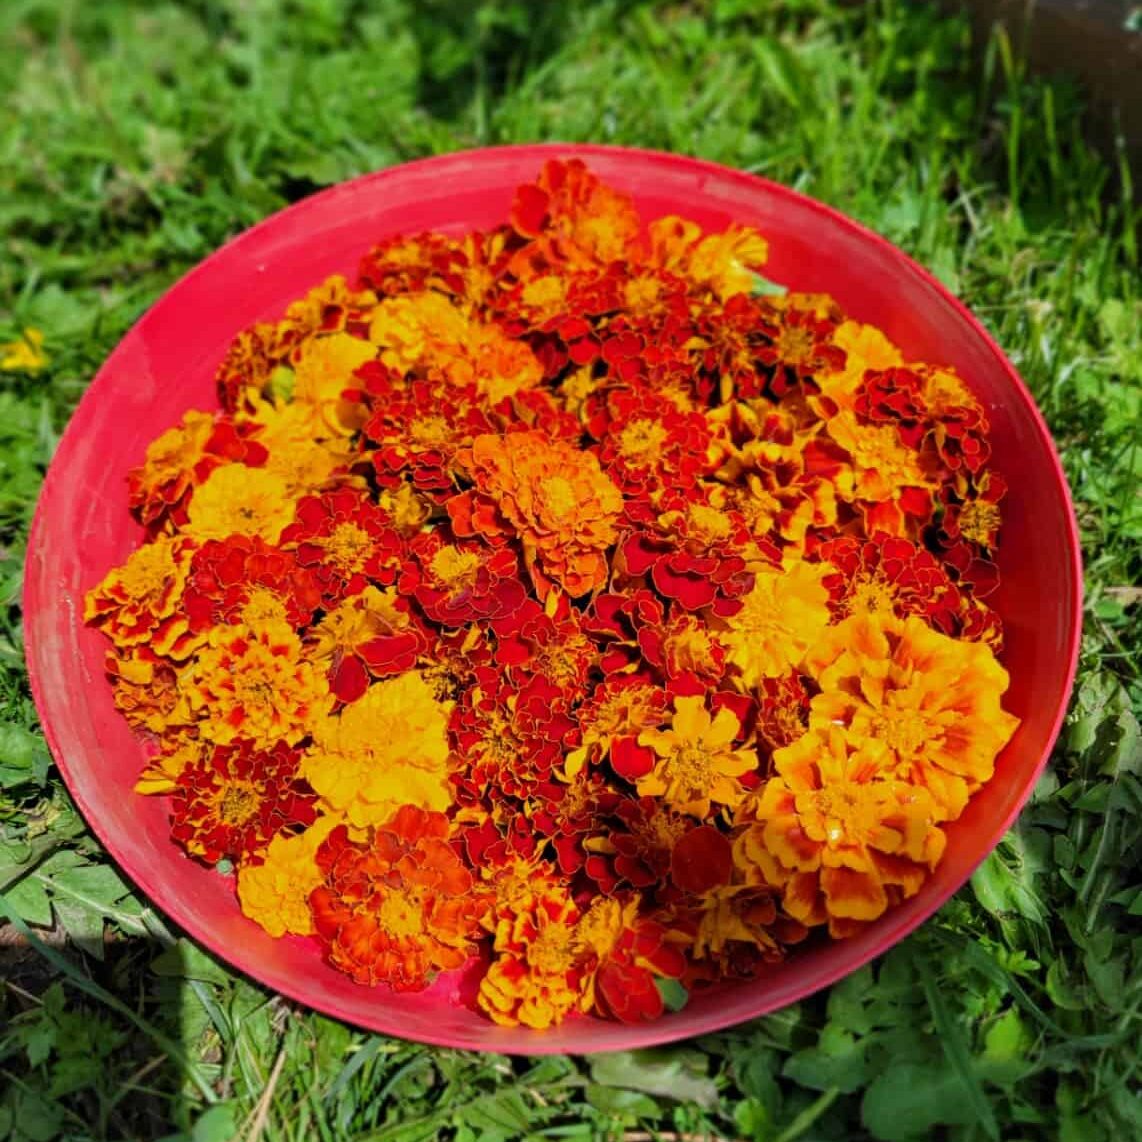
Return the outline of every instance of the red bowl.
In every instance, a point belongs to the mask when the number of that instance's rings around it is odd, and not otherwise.
[[[451,1047],[522,1053],[579,1052],[638,1047],[709,1032],[775,1010],[831,983],[889,948],[939,908],[961,885],[1007,830],[1034,786],[1060,727],[1075,669],[1080,636],[1081,568],[1076,526],[1064,476],[1042,417],[1023,382],[981,325],[938,282],[889,243],[834,211],[783,186],[691,158],[616,148],[554,145],[498,148],[438,157],[369,175],[310,197],[237,237],[178,282],[132,329],[100,369],[63,436],[38,504],[28,551],[24,599],[28,666],[47,741],[79,809],[130,880],[188,934],[247,975],[318,1010],[374,1030]],[[757,227],[771,242],[767,276],[797,290],[829,292],[851,317],[880,326],[908,357],[956,367],[992,417],[994,465],[1010,484],[1000,562],[1002,585],[994,600],[1004,619],[1011,684],[1006,704],[1023,722],[998,762],[996,776],[949,829],[946,857],[920,893],[854,938],[801,951],[764,979],[693,997],[685,1009],[642,1027],[580,1017],[545,1032],[500,1028],[458,1002],[472,984],[457,972],[417,995],[361,987],[323,963],[316,943],[302,938],[273,939],[240,913],[230,880],[185,858],[169,840],[166,803],[131,792],[144,752],[114,705],[103,671],[105,638],[82,624],[83,595],[139,543],[140,531],[127,516],[125,473],[142,461],[147,444],[191,407],[216,408],[213,373],[235,333],[253,322],[278,319],[289,301],[335,272],[353,277],[361,253],[382,236],[431,228],[455,234],[504,222],[515,186],[534,179],[546,158],[579,154],[604,180],[632,194],[645,218],[679,213],[715,230],[733,221]]]

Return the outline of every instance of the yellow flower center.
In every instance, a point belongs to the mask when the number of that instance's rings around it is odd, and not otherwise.
[[[782,359],[800,364],[808,359],[814,346],[814,337],[810,330],[799,326],[787,326],[781,332],[778,339],[778,351]]]
[[[415,445],[425,448],[443,447],[450,440],[450,432],[448,422],[442,416],[426,416],[414,420],[409,428],[409,438]]]
[[[727,538],[731,529],[730,519],[723,511],[701,504],[692,504],[688,511],[688,521],[694,534],[706,542],[712,542]]]
[[[654,705],[655,688],[647,686],[620,689],[609,695],[600,705],[592,725],[587,730],[588,735],[596,738],[635,733],[658,723],[658,714]]]
[[[660,293],[660,281],[654,277],[649,276],[631,279],[627,284],[624,291],[625,300],[628,308],[637,311],[644,311],[652,307],[658,300]]]
[[[565,295],[565,288],[563,280],[559,277],[554,275],[545,275],[529,281],[524,287],[521,296],[524,303],[529,306],[544,310],[550,309],[562,305]]]
[[[164,587],[173,567],[167,547],[160,543],[146,545],[138,549],[120,570],[120,581],[124,590],[132,599],[141,600],[160,593]]]
[[[423,932],[423,913],[421,903],[408,892],[400,889],[388,889],[378,909],[377,915],[378,925],[390,935],[399,938],[413,937]]]
[[[862,427],[851,449],[856,463],[860,468],[877,471],[886,483],[898,485],[916,484],[920,475],[913,453],[900,443],[895,429],[889,426],[880,428],[872,427]]]
[[[527,948],[527,959],[529,966],[540,974],[549,975],[565,974],[573,965],[578,951],[578,942],[574,929],[558,922],[549,922],[538,934],[535,940]]]
[[[685,817],[660,808],[650,816],[640,821],[635,829],[635,836],[645,849],[671,851],[690,826]]]
[[[667,759],[669,778],[673,783],[690,790],[706,789],[713,784],[717,774],[711,763],[710,753],[700,744],[685,742],[678,745],[669,755]]]
[[[878,613],[893,612],[896,592],[880,570],[855,578],[852,587],[845,600],[845,609],[847,614],[862,613]]]
[[[991,545],[993,535],[1000,525],[1001,519],[1000,509],[994,504],[981,500],[973,500],[962,506],[958,519],[961,533],[970,540],[986,548]]]
[[[267,672],[258,671],[256,666],[264,664],[247,663],[243,672],[238,674],[234,680],[234,691],[237,701],[248,713],[252,709],[260,711],[271,711],[275,708],[276,696],[276,679]]]
[[[803,813],[816,813],[823,824],[824,839],[833,846],[843,842],[858,843],[878,828],[881,814],[879,800],[862,787],[851,783],[841,783],[806,794],[797,794],[798,810]],[[809,803],[802,807],[803,800]]]
[[[246,782],[231,781],[226,784],[218,803],[218,817],[225,824],[232,827],[237,827],[246,823],[257,811],[260,799],[256,790],[252,785]]]
[[[438,583],[454,594],[466,587],[473,581],[480,564],[479,556],[475,553],[452,546],[443,546],[433,556],[431,562],[431,571]]]
[[[251,627],[258,627],[269,622],[286,621],[286,610],[284,602],[279,595],[265,587],[259,586],[251,590],[241,612],[242,623]]]
[[[628,424],[619,434],[619,448],[622,455],[630,461],[641,462],[653,460],[668,435],[666,428],[660,423],[646,419],[639,419]]]
[[[544,505],[548,512],[559,520],[564,519],[576,510],[578,503],[575,488],[571,481],[561,476],[551,476],[541,482],[540,489]]]
[[[325,538],[322,544],[326,553],[327,560],[333,564],[339,574],[348,577],[360,571],[366,562],[372,546],[372,541],[367,532],[352,522],[345,522],[337,525],[329,536]]]
[[[893,702],[890,707],[870,720],[870,736],[882,742],[902,759],[914,757],[941,743],[944,736],[942,730],[918,710],[905,708]]]

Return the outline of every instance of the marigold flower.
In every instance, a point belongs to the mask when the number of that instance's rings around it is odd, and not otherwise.
[[[860,614],[831,629],[806,658],[821,691],[810,703],[810,728],[836,727],[855,750],[875,741],[885,750],[884,772],[930,791],[936,820],[956,819],[962,811],[970,794],[993,775],[995,758],[1016,730],[1020,720],[1000,708],[1000,699],[1008,685],[1008,676],[985,643],[958,640],[936,632],[914,615],[902,620],[889,613]]]
[[[693,826],[692,817],[669,808],[659,797],[644,796],[637,799],[626,797],[615,806],[613,819],[598,823],[606,829],[589,837],[583,845],[588,854],[584,871],[603,891],[609,893],[623,883],[638,889],[652,889],[666,882],[669,874],[674,846]]]
[[[903,359],[899,351],[879,328],[851,320],[845,320],[836,325],[831,334],[833,343],[844,352],[844,359],[840,366],[817,374],[815,378],[820,395],[809,397],[811,405],[826,417],[854,407],[856,393],[867,371],[889,369],[903,364]]]
[[[476,892],[472,874],[464,867],[449,843],[449,821],[444,814],[405,804],[388,821],[374,829],[367,840],[354,843],[343,825],[331,832],[316,854],[322,879],[309,896],[315,927],[332,964],[362,984],[384,983],[399,992],[423,990],[438,971],[458,969],[474,952],[487,902]]]
[[[271,620],[254,629],[241,624],[211,628],[207,642],[183,675],[183,688],[202,737],[223,746],[240,737],[249,739],[256,748],[267,748],[279,740],[294,744],[310,732],[314,721],[329,707],[328,683],[304,656],[298,635],[284,622]]]
[[[228,463],[215,468],[201,485],[194,489],[187,510],[187,522],[182,533],[200,543],[213,539],[224,539],[232,535],[258,536],[269,544],[277,544],[283,530],[293,520],[296,502],[289,494],[286,481],[276,473],[238,463]]]
[[[723,233],[704,235],[696,224],[674,215],[653,221],[649,228],[652,262],[702,289],[708,289],[723,302],[733,295],[752,292],[756,281],[756,275],[768,260],[768,243],[762,235],[750,227],[731,224]]]
[[[350,440],[341,434],[326,433],[315,426],[312,409],[298,401],[274,404],[263,401],[257,403],[252,412],[242,419],[242,427],[250,431],[250,443],[267,451],[264,468],[285,481],[287,495],[294,500],[323,490],[335,484],[352,484],[359,480],[347,471],[355,456]]]
[[[511,224],[518,234],[531,241],[513,258],[512,266],[518,273],[534,266],[557,266],[564,263],[570,266],[605,265],[626,258],[638,236],[640,225],[637,212],[630,197],[605,185],[578,158],[565,162],[551,159],[545,164],[535,184],[522,186],[517,190],[510,214]]]
[[[409,545],[409,558],[403,565],[398,587],[402,594],[414,597],[430,620],[453,629],[478,619],[505,619],[518,611],[526,600],[526,589],[519,577],[519,560],[511,548],[493,548],[474,540],[453,541],[444,528],[418,534]]]
[[[923,616],[946,633],[954,633],[957,628],[957,613],[961,606],[960,593],[938,560],[928,551],[907,540],[876,532],[866,539],[843,534],[827,540],[816,549],[815,557],[832,569],[823,581],[830,594],[830,608],[839,620],[851,615],[890,612],[902,617],[908,614]]]
[[[311,826],[315,818],[313,792],[297,780],[299,751],[280,742],[268,750],[257,751],[247,742],[239,740],[227,746],[216,746],[196,763],[183,767],[175,780],[171,808],[171,836],[189,853],[212,865],[225,857],[238,861],[266,845],[278,832]]]
[[[577,926],[583,914],[565,890],[557,887],[535,895],[508,920],[502,921],[496,931],[495,956],[480,984],[476,1003],[494,1022],[506,1026],[525,1025],[539,1030],[557,1024],[573,1011],[586,1009],[590,1002],[589,991],[593,953],[578,937]]]
[[[400,374],[416,374],[430,380],[442,380],[453,386],[473,386],[491,406],[539,383],[544,371],[527,344],[510,338],[495,324],[485,324],[466,315],[445,296],[432,292],[389,298],[375,308],[368,336],[380,349],[380,362]]]
[[[322,602],[321,586],[309,570],[298,565],[293,555],[269,544],[257,536],[233,535],[223,540],[208,540],[193,553],[182,603],[193,631],[200,632],[218,624],[242,622],[249,626],[257,626],[269,620],[283,620],[297,630],[307,625]]]
[[[582,744],[567,755],[565,775],[572,778],[588,763],[598,763],[606,757],[616,741],[634,742],[642,731],[657,727],[662,723],[669,700],[665,690],[642,677],[628,675],[608,679],[597,685],[590,697],[578,708],[577,717],[582,735]]]
[[[280,937],[286,934],[309,936],[316,932],[309,904],[310,895],[322,882],[323,876],[317,862],[317,852],[331,831],[341,823],[339,816],[320,815],[302,834],[289,835],[280,833],[273,838],[260,858],[243,864],[237,872],[237,893],[242,912],[257,923],[271,936]]]
[[[121,652],[109,651],[105,658],[105,669],[114,688],[113,695],[115,706],[133,727],[156,735],[173,732],[178,728],[190,725],[193,719],[180,691],[177,664],[165,657],[157,655],[145,644]]]
[[[731,748],[741,731],[741,722],[731,709],[723,707],[713,717],[706,708],[704,696],[676,698],[670,730],[645,730],[638,735],[638,745],[650,748],[657,757],[652,770],[635,778],[639,796],[661,796],[668,807],[703,819],[709,814],[711,803],[734,807],[746,794],[738,778],[758,768],[757,752],[748,748]]]
[[[293,551],[298,564],[310,570],[320,584],[327,606],[360,592],[370,581],[387,586],[395,582],[405,555],[405,545],[400,535],[393,529],[389,515],[364,492],[348,487],[338,487],[319,496],[308,496],[297,505],[296,517],[281,533],[281,546]]]
[[[725,629],[720,632],[720,640],[726,648],[728,663],[737,669],[740,686],[746,690],[756,688],[765,677],[782,677],[798,665],[808,649],[815,644],[829,623],[828,593],[824,580],[830,569],[826,566],[797,561],[783,568],[761,569],[756,574],[753,588],[741,601],[740,609],[722,621]]]
[[[752,869],[766,884],[781,887],[784,909],[806,927],[828,922],[832,936],[844,936],[883,914],[891,903],[916,894],[942,854],[946,837],[936,825],[933,799],[926,788],[888,777],[884,748],[873,739],[854,750],[838,726],[810,732],[774,755],[778,773],[743,806],[736,819],[748,825],[735,842],[734,860],[748,874]]]
[[[363,418],[359,401],[345,399],[347,390],[360,390],[364,386],[354,376],[362,366],[376,358],[378,348],[368,340],[339,331],[326,335],[309,337],[291,354],[292,376],[288,381],[290,402],[303,409],[318,436],[347,436],[359,428]]]
[[[123,565],[110,571],[103,581],[86,594],[83,621],[99,628],[121,649],[145,644],[155,654],[184,660],[202,640],[190,632],[188,620],[180,608],[196,544],[185,537],[161,537],[134,550]]]
[[[622,495],[601,469],[595,456],[533,431],[480,436],[460,457],[475,483],[475,489],[446,502],[457,535],[479,534],[496,543],[513,534],[518,537],[539,598],[545,599],[555,585],[577,598],[603,586],[609,571],[603,552],[617,539],[617,520],[622,507]]]
[[[166,431],[148,445],[143,464],[128,473],[129,505],[144,526],[153,526],[170,514],[185,523],[185,501],[194,487],[204,481],[213,469],[227,462],[238,462],[254,467],[263,466],[268,456],[265,446],[250,439],[247,432],[227,418],[191,410],[186,412],[180,424]]]
[[[330,690],[341,703],[354,702],[365,693],[371,679],[406,673],[431,643],[428,633],[412,614],[409,601],[391,588],[382,590],[370,585],[359,594],[351,596],[326,613],[311,630],[310,659],[316,663],[327,664]]]
[[[447,780],[449,752],[447,729],[451,703],[439,702],[428,684],[416,670],[376,682],[337,715],[316,719],[311,726],[315,743],[302,762],[302,774],[328,805],[358,828],[385,823],[403,804],[443,813],[451,803]]]

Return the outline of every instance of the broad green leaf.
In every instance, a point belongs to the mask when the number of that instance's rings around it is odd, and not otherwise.
[[[816,1046],[796,1052],[785,1063],[783,1074],[800,1085],[813,1090],[823,1091],[835,1088],[843,1093],[850,1093],[859,1089],[868,1081],[869,1073],[865,1044],[846,1030],[833,1024],[827,1024],[823,1029]]]
[[[52,912],[50,899],[43,885],[31,877],[26,877],[7,890],[6,895],[9,902],[26,922],[44,928],[50,927],[52,923]]]
[[[191,1142],[231,1142],[237,1136],[238,1118],[238,1109],[231,1101],[215,1104],[205,1111],[195,1122],[191,1132]]]
[[[632,1121],[640,1118],[655,1119],[660,1115],[660,1109],[657,1103],[647,1095],[634,1090],[617,1088],[596,1083],[587,1085],[584,1093],[588,1103],[600,1112],[613,1117]]]
[[[861,1106],[862,1121],[873,1137],[884,1142],[909,1142],[927,1137],[934,1127],[942,1125],[965,1125],[976,1121],[976,1112],[958,1075],[945,1066],[937,1067],[913,1064],[906,1061],[894,1061],[866,1090]]]
[[[610,1053],[592,1058],[590,1064],[591,1076],[595,1082],[606,1086],[619,1087],[707,1107],[717,1102],[717,1089],[712,1079],[708,1077],[708,1056],[698,1050],[662,1048]]]

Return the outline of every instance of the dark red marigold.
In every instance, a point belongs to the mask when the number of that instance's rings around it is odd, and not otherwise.
[[[200,632],[222,623],[248,622],[253,615],[261,620],[277,612],[298,631],[308,624],[322,604],[321,585],[311,570],[299,564],[293,554],[267,543],[259,536],[233,535],[222,540],[208,540],[194,553],[184,594],[183,606],[193,631]]]
[[[171,801],[171,837],[193,856],[211,865],[225,858],[240,861],[254,854],[282,830],[303,829],[314,822],[316,794],[297,775],[301,751],[280,742],[268,750],[257,751],[249,742],[241,739],[227,746],[215,746],[203,759],[184,768],[177,778]]]
[[[552,614],[531,599],[527,600],[512,614],[491,624],[497,640],[496,661],[505,667],[511,679],[525,679],[534,674],[542,677],[559,692],[574,700],[583,693],[590,671],[599,663],[600,651],[589,635],[581,612],[571,606],[566,596],[560,595]]]
[[[599,824],[605,826],[584,842],[587,858],[584,871],[604,893],[611,894],[618,886],[627,885],[642,890],[652,890],[666,883],[669,878],[673,850],[678,841],[693,827],[693,818],[672,811],[658,798],[646,796],[639,798],[626,797],[617,803],[612,816]]]
[[[282,548],[292,549],[299,564],[309,569],[320,584],[326,606],[334,605],[345,597],[359,593],[370,583],[388,586],[395,582],[404,561],[405,545],[387,513],[362,492],[354,488],[343,487],[301,499],[293,522],[283,531],[280,541]]]
[[[961,606],[960,592],[939,561],[927,550],[905,539],[879,532],[866,539],[845,535],[829,539],[816,548],[815,558],[834,567],[837,572],[824,578],[823,584],[830,592],[829,608],[839,621],[852,614],[891,611],[900,617],[916,614],[947,634],[954,635],[957,629],[956,616]]]
[[[837,371],[844,369],[847,356],[844,350],[832,342],[832,335],[838,323],[830,318],[823,318],[808,310],[787,308],[776,311],[776,330],[772,340],[759,346],[756,351],[756,358],[771,375],[765,391],[779,401],[789,393],[812,381],[818,373]]]
[[[446,627],[456,628],[479,619],[506,619],[523,606],[528,593],[520,577],[519,561],[514,549],[507,546],[491,547],[477,540],[455,539],[445,527],[417,534],[411,541],[398,583],[400,593],[415,598],[429,619]]]
[[[471,805],[489,796],[493,804],[503,796],[527,798],[540,783],[551,780],[552,772],[561,764],[565,749],[576,744],[576,725],[567,696],[546,679],[534,674],[522,682],[507,679],[496,669],[478,668],[474,673],[473,683],[463,694],[452,712],[449,730],[451,745],[461,763],[452,778],[460,802]]]
[[[373,412],[362,428],[365,445],[381,487],[396,488],[407,478],[416,490],[440,500],[456,489],[452,461],[457,451],[470,445],[476,436],[497,430],[483,409],[474,385],[458,386],[415,379],[412,383],[371,383],[369,402]],[[377,371],[388,373],[384,366],[377,363]]]

